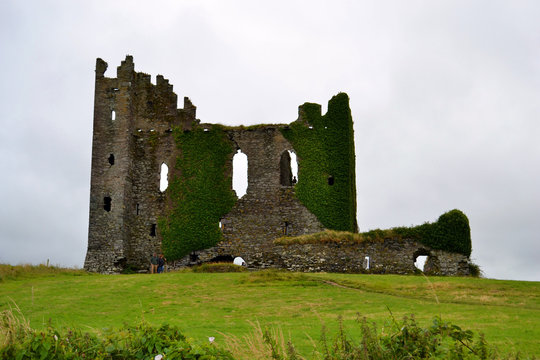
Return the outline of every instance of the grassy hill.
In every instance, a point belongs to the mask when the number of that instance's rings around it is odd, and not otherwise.
[[[241,338],[260,326],[282,331],[286,339],[290,338],[300,352],[308,356],[320,338],[322,326],[326,327],[330,334],[337,332],[341,316],[345,329],[352,336],[360,335],[357,319],[361,316],[376,323],[379,330],[389,327],[392,316],[397,319],[413,313],[419,325],[429,325],[434,316],[440,315],[442,319],[478,333],[484,333],[487,341],[501,350],[531,356],[540,354],[540,282],[507,281],[471,278],[383,275],[319,274],[304,274],[268,271],[232,273],[168,273],[157,275],[101,275],[43,267],[23,269],[0,265],[0,311],[18,306],[33,328],[40,329],[50,325],[59,329],[75,328],[98,332],[104,328],[115,328],[144,321],[153,325],[169,324],[179,326],[185,334],[195,339],[215,337],[217,344],[223,343],[227,335]]]

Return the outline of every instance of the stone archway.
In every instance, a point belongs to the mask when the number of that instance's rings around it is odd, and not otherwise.
[[[431,253],[432,252],[424,248],[418,248],[413,254],[412,260],[415,267],[421,271],[425,274],[437,274],[440,270],[439,259]],[[422,269],[416,267],[417,260],[421,257],[425,257],[425,261]]]

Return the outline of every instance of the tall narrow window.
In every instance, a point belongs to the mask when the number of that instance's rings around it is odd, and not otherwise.
[[[247,155],[238,150],[234,156],[232,161],[233,165],[232,186],[239,199],[246,194],[248,186],[248,160]]]
[[[116,114],[115,110],[112,110],[111,113],[111,120],[114,120],[112,121],[116,120]]]
[[[285,221],[283,225],[282,231],[283,235],[291,235],[292,233],[292,224],[286,221]]]
[[[288,151],[284,151],[281,156],[280,161],[280,184],[284,186],[291,186],[293,185],[292,180],[291,159],[290,155]]]
[[[334,186],[334,178],[333,176],[329,176],[328,179],[328,185],[332,186],[333,184]]]
[[[288,150],[291,159],[291,163],[292,179],[293,185],[298,182],[298,162],[296,154],[292,151]]]
[[[105,211],[110,212],[111,210],[111,205],[112,201],[111,197],[106,196],[108,197],[104,197],[104,204],[103,206]]]
[[[136,215],[139,215],[140,213],[140,206],[137,202],[136,207]]]
[[[150,232],[150,236],[155,237],[156,235],[156,224],[152,224],[151,227]]]
[[[298,166],[296,154],[289,150],[287,150],[282,153],[280,160],[280,184],[284,186],[292,186],[296,184],[298,180]]]
[[[109,156],[108,161],[111,166],[114,165],[115,162],[115,158],[113,154],[109,154],[111,155]]]
[[[167,189],[168,185],[168,166],[164,163],[163,162],[161,166],[160,177],[160,191],[163,192]]]

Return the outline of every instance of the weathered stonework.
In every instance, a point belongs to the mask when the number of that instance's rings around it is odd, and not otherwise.
[[[214,124],[201,124],[196,117],[196,109],[188,98],[184,98],[184,108],[177,109],[177,96],[166,79],[158,75],[154,86],[150,80],[150,75],[135,72],[132,56],[128,56],[118,68],[116,78],[104,77],[108,65],[101,59],[97,59],[95,93],[88,250],[84,267],[90,271],[105,273],[117,273],[129,267],[143,271],[147,270],[150,254],[161,251],[163,235],[158,223],[175,204],[168,190],[161,192],[159,188],[161,165],[167,164],[169,180],[184,176],[176,165],[182,151],[174,137],[175,131],[188,132],[198,128],[213,132]],[[296,151],[282,133],[290,125],[283,124],[245,128],[241,127],[225,128],[224,131],[233,151],[228,158],[223,177],[231,178],[233,154],[240,149],[248,158],[248,191],[220,220],[223,241],[208,249],[198,249],[187,256],[170,263],[175,268],[241,256],[250,268],[282,268],[298,271],[324,271],[390,273],[410,273],[414,271],[414,261],[418,255],[430,255],[427,266],[433,274],[459,275],[468,274],[468,258],[463,255],[434,250],[413,241],[388,240],[353,245],[347,244],[274,245],[273,240],[284,235],[291,236],[315,233],[324,230],[322,223],[296,196],[291,172],[289,151]],[[325,186],[339,186],[341,179],[329,174],[324,178]],[[343,172],[343,177],[354,179],[354,167]],[[302,170],[302,159],[298,158],[298,165]],[[366,255],[371,265],[366,269]],[[301,108],[298,120],[303,120]],[[354,181],[351,193],[355,193]]]

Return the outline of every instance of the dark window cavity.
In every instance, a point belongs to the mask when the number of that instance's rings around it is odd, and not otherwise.
[[[292,224],[286,221],[283,223],[283,227],[282,231],[283,235],[291,235],[292,233]]]
[[[280,184],[283,186],[292,186],[293,184],[293,178],[291,166],[291,159],[290,155],[288,151],[284,151],[281,156],[280,161]]]
[[[115,158],[113,154],[109,154],[111,155],[109,156],[108,161],[111,166],[114,165],[115,162]]]
[[[150,232],[150,236],[155,237],[156,235],[156,224],[152,224],[151,227]]]
[[[111,197],[107,197],[109,196],[105,197],[104,198],[104,210],[108,212],[110,212],[111,208],[111,204],[112,200]]]
[[[330,186],[334,185],[334,178],[333,176],[329,176],[328,179],[328,185],[332,185]]]

